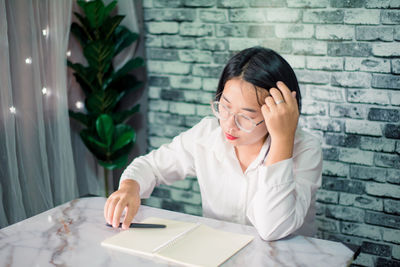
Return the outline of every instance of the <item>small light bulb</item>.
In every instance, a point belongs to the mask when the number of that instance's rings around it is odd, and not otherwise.
[[[47,29],[43,29],[42,32],[43,36],[47,36],[48,34],[48,29],[46,28]]]
[[[84,105],[83,104],[81,101],[77,101],[76,103],[76,107],[79,109],[82,109]]]
[[[71,56],[71,51],[69,50],[66,52],[66,56],[69,57]]]
[[[10,112],[14,114],[16,113],[16,110],[14,106],[11,106],[10,108]]]
[[[47,92],[47,88],[45,87],[43,87],[42,90],[43,95],[45,95],[49,92]]]
[[[32,59],[33,58],[29,57],[25,59],[25,63],[27,64],[31,64],[32,63]]]

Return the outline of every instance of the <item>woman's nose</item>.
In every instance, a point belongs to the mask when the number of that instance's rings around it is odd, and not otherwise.
[[[230,115],[226,121],[228,127],[233,129],[237,129],[238,128],[236,124],[235,117],[235,115],[234,114],[230,114]]]

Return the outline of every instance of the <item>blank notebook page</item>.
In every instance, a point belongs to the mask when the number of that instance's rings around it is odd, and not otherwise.
[[[253,240],[253,236],[237,234],[214,229],[205,225],[201,225],[194,230],[188,233],[172,245],[160,250],[157,254],[171,260],[182,263],[189,263],[190,265],[201,266],[217,266],[221,264],[247,244]]]

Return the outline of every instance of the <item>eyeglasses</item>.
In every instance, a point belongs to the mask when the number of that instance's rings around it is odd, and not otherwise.
[[[240,113],[234,113],[230,111],[228,107],[222,103],[218,101],[213,101],[215,102],[211,102],[211,106],[213,113],[218,119],[223,120],[227,120],[232,115],[234,116],[234,120],[238,128],[243,131],[249,133],[254,130],[255,127],[261,124],[261,123],[265,121],[263,120],[257,123],[252,119],[244,114]]]

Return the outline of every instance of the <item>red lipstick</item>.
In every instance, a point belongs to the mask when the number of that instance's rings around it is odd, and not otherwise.
[[[235,137],[229,134],[225,133],[226,138],[229,140],[235,140],[239,138],[237,137]]]

